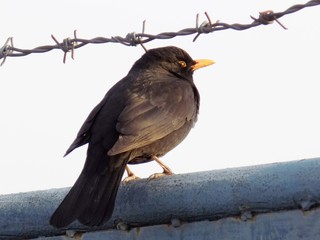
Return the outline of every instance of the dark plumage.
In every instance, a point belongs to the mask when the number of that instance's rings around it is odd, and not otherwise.
[[[67,151],[66,155],[78,147],[88,143],[87,158],[83,169],[75,184],[50,219],[50,224],[56,227],[63,227],[78,219],[81,223],[91,226],[101,225],[111,217],[114,207],[115,200],[119,185],[127,164],[141,163],[157,159],[157,157],[162,156],[179,144],[187,135],[196,121],[199,108],[199,94],[194,84],[192,75],[194,70],[212,64],[211,60],[194,60],[183,50],[176,47],[165,47],[150,50],[143,55],[133,66],[127,75],[110,89],[102,100],[92,111],[82,126],[76,138]],[[164,169],[164,174],[171,172],[162,165]]]

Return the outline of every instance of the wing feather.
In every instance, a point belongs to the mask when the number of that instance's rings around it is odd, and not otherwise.
[[[109,155],[114,155],[148,145],[162,138],[183,126],[185,122],[195,118],[197,114],[198,108],[197,100],[195,96],[194,89],[190,82],[183,80],[170,79],[165,81],[155,83],[146,88],[141,95],[133,94],[127,103],[125,107],[119,116],[116,128],[120,134],[118,139],[114,146],[108,152]]]

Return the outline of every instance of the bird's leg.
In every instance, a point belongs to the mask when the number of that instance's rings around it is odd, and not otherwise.
[[[157,156],[153,156],[152,159],[156,161],[163,169],[163,173],[167,175],[172,175],[174,174],[171,169],[162,162]]]
[[[129,182],[134,180],[141,179],[133,173],[129,168],[130,167],[126,166],[126,171],[128,176],[125,178],[124,178],[123,182],[125,183],[129,183]]]
[[[152,156],[153,161],[154,160],[162,167],[163,171],[162,173],[155,173],[150,176],[149,176],[148,180],[150,180],[158,178],[163,176],[172,175],[174,174],[171,169],[167,166],[156,156]]]

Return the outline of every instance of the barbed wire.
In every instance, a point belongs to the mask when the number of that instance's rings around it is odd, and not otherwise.
[[[206,20],[199,24],[199,14],[196,15],[196,26],[193,28],[186,28],[176,32],[164,32],[154,35],[145,33],[145,20],[143,23],[142,33],[134,33],[136,32],[128,33],[125,37],[117,36],[108,38],[106,37],[98,37],[91,39],[85,39],[77,38],[76,31],[75,29],[73,38],[67,38],[60,42],[52,35],[51,36],[56,44],[54,45],[49,45],[41,46],[31,49],[23,49],[14,47],[13,41],[12,37],[8,38],[5,43],[0,49],[0,61],[2,58],[1,67],[5,62],[7,57],[19,57],[28,55],[34,53],[44,53],[58,48],[64,52],[63,61],[65,64],[67,53],[71,51],[71,58],[74,59],[74,50],[89,44],[118,43],[128,46],[134,46],[141,45],[146,52],[147,50],[143,44],[147,43],[156,39],[160,40],[169,39],[176,37],[196,34],[193,40],[194,42],[202,34],[206,34],[229,29],[240,31],[245,30],[262,25],[272,24],[275,20],[283,29],[287,29],[278,19],[284,16],[298,11],[306,7],[310,7],[320,5],[320,0],[312,0],[306,3],[294,5],[282,12],[278,12],[276,13],[271,10],[259,12],[259,17],[257,18],[250,16],[253,22],[249,24],[241,24],[237,23],[231,24],[225,23],[218,21],[212,24],[209,14],[205,11]]]

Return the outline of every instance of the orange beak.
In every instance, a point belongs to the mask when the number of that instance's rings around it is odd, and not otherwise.
[[[208,66],[209,66],[215,63],[213,60],[205,59],[197,59],[199,60],[194,60],[195,62],[195,64],[191,66],[191,71],[194,71],[200,68],[202,68]]]

